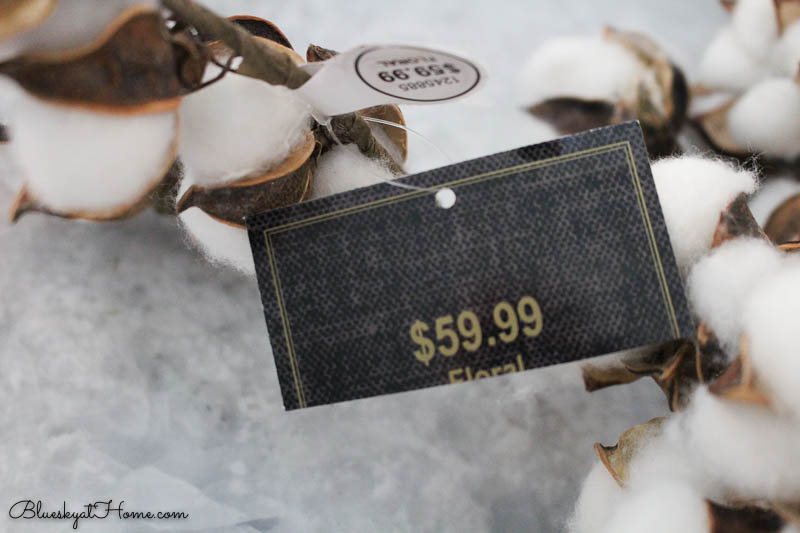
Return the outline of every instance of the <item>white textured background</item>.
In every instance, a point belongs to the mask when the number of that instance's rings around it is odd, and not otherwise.
[[[313,531],[559,531],[593,458],[593,442],[613,443],[622,430],[666,411],[660,391],[649,381],[588,395],[583,390],[577,365],[566,365],[461,386],[445,387],[288,413],[283,410],[255,281],[210,266],[186,246],[174,220],[147,213],[124,223],[92,224],[28,215],[14,226],[0,224],[0,531],[68,531],[69,524],[8,520],[6,511],[15,500],[40,499],[53,510],[65,501],[72,510],[97,499],[125,500],[127,510],[186,510],[192,518],[181,522],[82,521],[79,531],[194,531],[243,533]],[[464,102],[440,107],[404,108],[408,122],[458,161],[550,138],[550,130],[522,113],[515,87],[519,66],[536,45],[551,36],[598,31],[603,23],[647,32],[659,39],[691,74],[701,51],[726,16],[715,0],[547,0],[503,2],[250,1],[216,0],[207,2],[224,14],[253,14],[274,20],[301,52],[309,42],[340,50],[370,42],[408,42],[452,49],[484,63],[491,77],[483,92]],[[410,167],[418,170],[448,162],[412,136]],[[12,182],[17,178],[4,152],[0,154],[0,171]],[[13,192],[0,184],[0,209],[7,212]]]

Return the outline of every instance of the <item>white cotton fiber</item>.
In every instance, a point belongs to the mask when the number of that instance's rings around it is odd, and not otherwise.
[[[594,533],[602,528],[609,520],[622,496],[622,490],[604,465],[597,461],[583,483],[580,495],[575,506],[574,514],[570,519],[567,529],[569,533]]]
[[[800,428],[794,419],[778,415],[764,407],[721,399],[710,394],[706,387],[700,387],[696,392],[682,421],[682,428],[686,435],[688,454],[698,473],[705,476],[707,480],[736,499],[759,499],[785,501],[796,501],[800,496],[800,462],[797,457],[800,446]]]
[[[778,23],[774,0],[736,0],[735,6],[732,16],[731,27],[735,37],[742,46],[747,49],[752,56],[758,58],[765,58],[770,51],[778,36]]]
[[[733,105],[728,114],[728,123],[732,137],[739,144],[747,147],[756,152],[762,152],[767,155],[791,159],[800,155],[800,84],[788,78],[770,78],[759,83],[751,88]]]
[[[690,450],[686,446],[686,439],[680,423],[681,414],[675,414],[662,425],[661,433],[648,442],[642,445],[630,462],[626,487],[635,490],[645,488],[654,483],[670,482],[690,486],[708,496],[718,496],[713,486],[708,483],[702,476],[698,476],[696,467],[689,459]]]
[[[245,76],[228,73],[222,80],[185,97],[180,107],[181,129],[179,152],[183,163],[192,169],[197,184],[212,184],[235,180],[255,172],[262,172],[279,163],[306,137],[310,124],[310,107],[289,89]],[[207,69],[205,79],[213,78],[220,69],[211,64]]]
[[[786,260],[786,264],[779,274],[773,275],[763,282],[746,302],[742,314],[745,332],[749,340],[750,354],[759,384],[770,399],[775,403],[777,408],[784,409],[800,418],[800,346],[797,329],[800,324],[800,261],[793,257]]]
[[[94,41],[125,10],[135,5],[155,6],[159,3],[155,0],[58,0],[52,12],[39,25],[0,44],[0,59],[8,59],[14,55],[26,52],[57,51],[80,47]]]
[[[800,68],[800,19],[785,29],[780,39],[773,50],[771,58],[773,67],[773,71],[776,75],[780,75],[788,77],[794,77]]]
[[[651,168],[676,259],[683,273],[687,275],[689,267],[709,249],[721,214],[725,207],[741,193],[751,194],[756,188],[756,178],[751,172],[739,169],[720,161],[698,156],[684,156],[657,160]]]
[[[210,262],[224,266],[231,267],[247,275],[255,275],[255,268],[248,235],[245,229],[235,227],[209,215],[197,207],[191,207],[179,214],[178,218],[193,244],[199,248]],[[185,173],[180,185],[177,198],[181,198],[191,185],[195,183],[194,176],[191,169],[185,169]]]
[[[620,44],[606,40],[601,37],[566,37],[550,40],[532,54],[523,66],[521,77],[522,96],[526,103],[535,103],[549,98],[567,96],[588,99],[598,99],[615,101],[633,89],[644,68],[634,53],[630,51]]]
[[[173,158],[178,125],[176,112],[133,115],[119,115],[92,111],[48,103],[22,93],[10,111],[10,133],[14,140],[9,147],[22,172],[30,194],[44,205],[57,211],[82,211],[96,213],[110,212],[130,204],[152,188],[165,173]]]
[[[738,41],[734,32],[731,28],[725,27],[718,32],[704,52],[699,67],[698,82],[703,86],[711,89],[730,90],[743,90],[768,75],[768,62],[754,56]]]
[[[605,528],[596,530],[610,533],[708,533],[710,528],[710,518],[704,498],[690,486],[672,482],[654,481],[654,484],[647,487],[626,491],[610,521]]]
[[[394,179],[395,177],[389,169],[379,161],[365,157],[354,144],[335,147],[320,158],[313,178],[311,198],[318,198],[361,187],[372,185]]]
[[[784,265],[783,254],[767,241],[751,238],[739,238],[724,243],[694,265],[691,270],[688,280],[688,293],[694,311],[699,318],[707,323],[719,339],[724,350],[734,359],[738,352],[746,301],[760,282],[773,276]]]

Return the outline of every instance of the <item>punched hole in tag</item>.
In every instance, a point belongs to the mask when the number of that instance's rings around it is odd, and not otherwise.
[[[435,191],[434,198],[436,206],[442,209],[450,209],[456,204],[457,197],[454,191],[450,187],[436,188],[428,188],[410,185],[389,180],[375,174],[376,177],[380,177],[383,182],[396,187],[412,190],[423,190]],[[434,149],[445,159],[451,164],[456,162],[431,140],[419,132],[402,124],[381,119],[363,116],[365,121],[381,124],[402,129],[417,136]],[[333,130],[330,117],[320,117],[315,120],[325,127],[331,137],[339,146],[343,146]]]

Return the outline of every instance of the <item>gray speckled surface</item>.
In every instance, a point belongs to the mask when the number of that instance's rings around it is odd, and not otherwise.
[[[191,519],[178,522],[111,520],[82,521],[79,531],[211,531],[245,533],[275,531],[555,531],[561,528],[591,461],[594,441],[611,442],[627,427],[663,413],[667,408],[659,390],[650,381],[588,395],[583,391],[577,365],[566,365],[455,387],[445,387],[288,413],[283,411],[255,281],[211,266],[185,245],[175,221],[148,213],[127,222],[104,224],[79,223],[31,215],[12,226],[0,221],[0,479],[0,508],[24,498],[40,499],[53,510],[66,501],[70,510],[99,499],[125,500],[127,510],[187,510]],[[544,139],[550,132],[521,113],[511,97],[515,70],[530,49],[550,35],[591,31],[604,22],[651,31],[691,64],[724,15],[714,2],[611,1],[595,2],[572,0],[484,4],[405,2],[383,6],[367,1],[343,3],[217,0],[209,3],[227,14],[247,12],[273,18],[299,49],[310,42],[341,49],[368,41],[407,41],[446,47],[483,61],[493,78],[482,95],[448,107],[407,109],[407,121],[459,160]],[[66,524],[56,521],[10,521],[4,509],[1,528],[10,531],[64,531]],[[411,168],[425,168],[445,162],[413,138]],[[0,209],[7,211],[12,191],[0,186]],[[13,171],[2,151],[3,173],[14,182]]]

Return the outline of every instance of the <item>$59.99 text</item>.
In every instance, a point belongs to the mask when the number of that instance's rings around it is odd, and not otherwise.
[[[425,66],[420,66],[414,67],[412,71],[410,67],[406,67],[397,69],[390,71],[382,71],[378,72],[378,77],[383,81],[389,83],[399,80],[408,80],[411,74],[415,74],[420,77],[427,77],[432,75],[455,74],[461,70],[451,63],[445,63],[442,65],[432,64]]]
[[[476,352],[484,345],[493,346],[499,341],[507,344],[515,341],[521,333],[528,337],[536,337],[541,333],[543,326],[543,317],[541,309],[536,299],[531,296],[522,296],[515,306],[504,300],[495,305],[492,313],[493,323],[497,330],[496,335],[485,335],[478,317],[473,311],[465,310],[459,313],[455,318],[451,315],[441,316],[435,319],[433,329],[428,323],[418,320],[412,324],[409,331],[411,339],[418,347],[413,353],[414,357],[428,367],[437,352],[443,356],[452,357],[462,348],[468,352]]]

